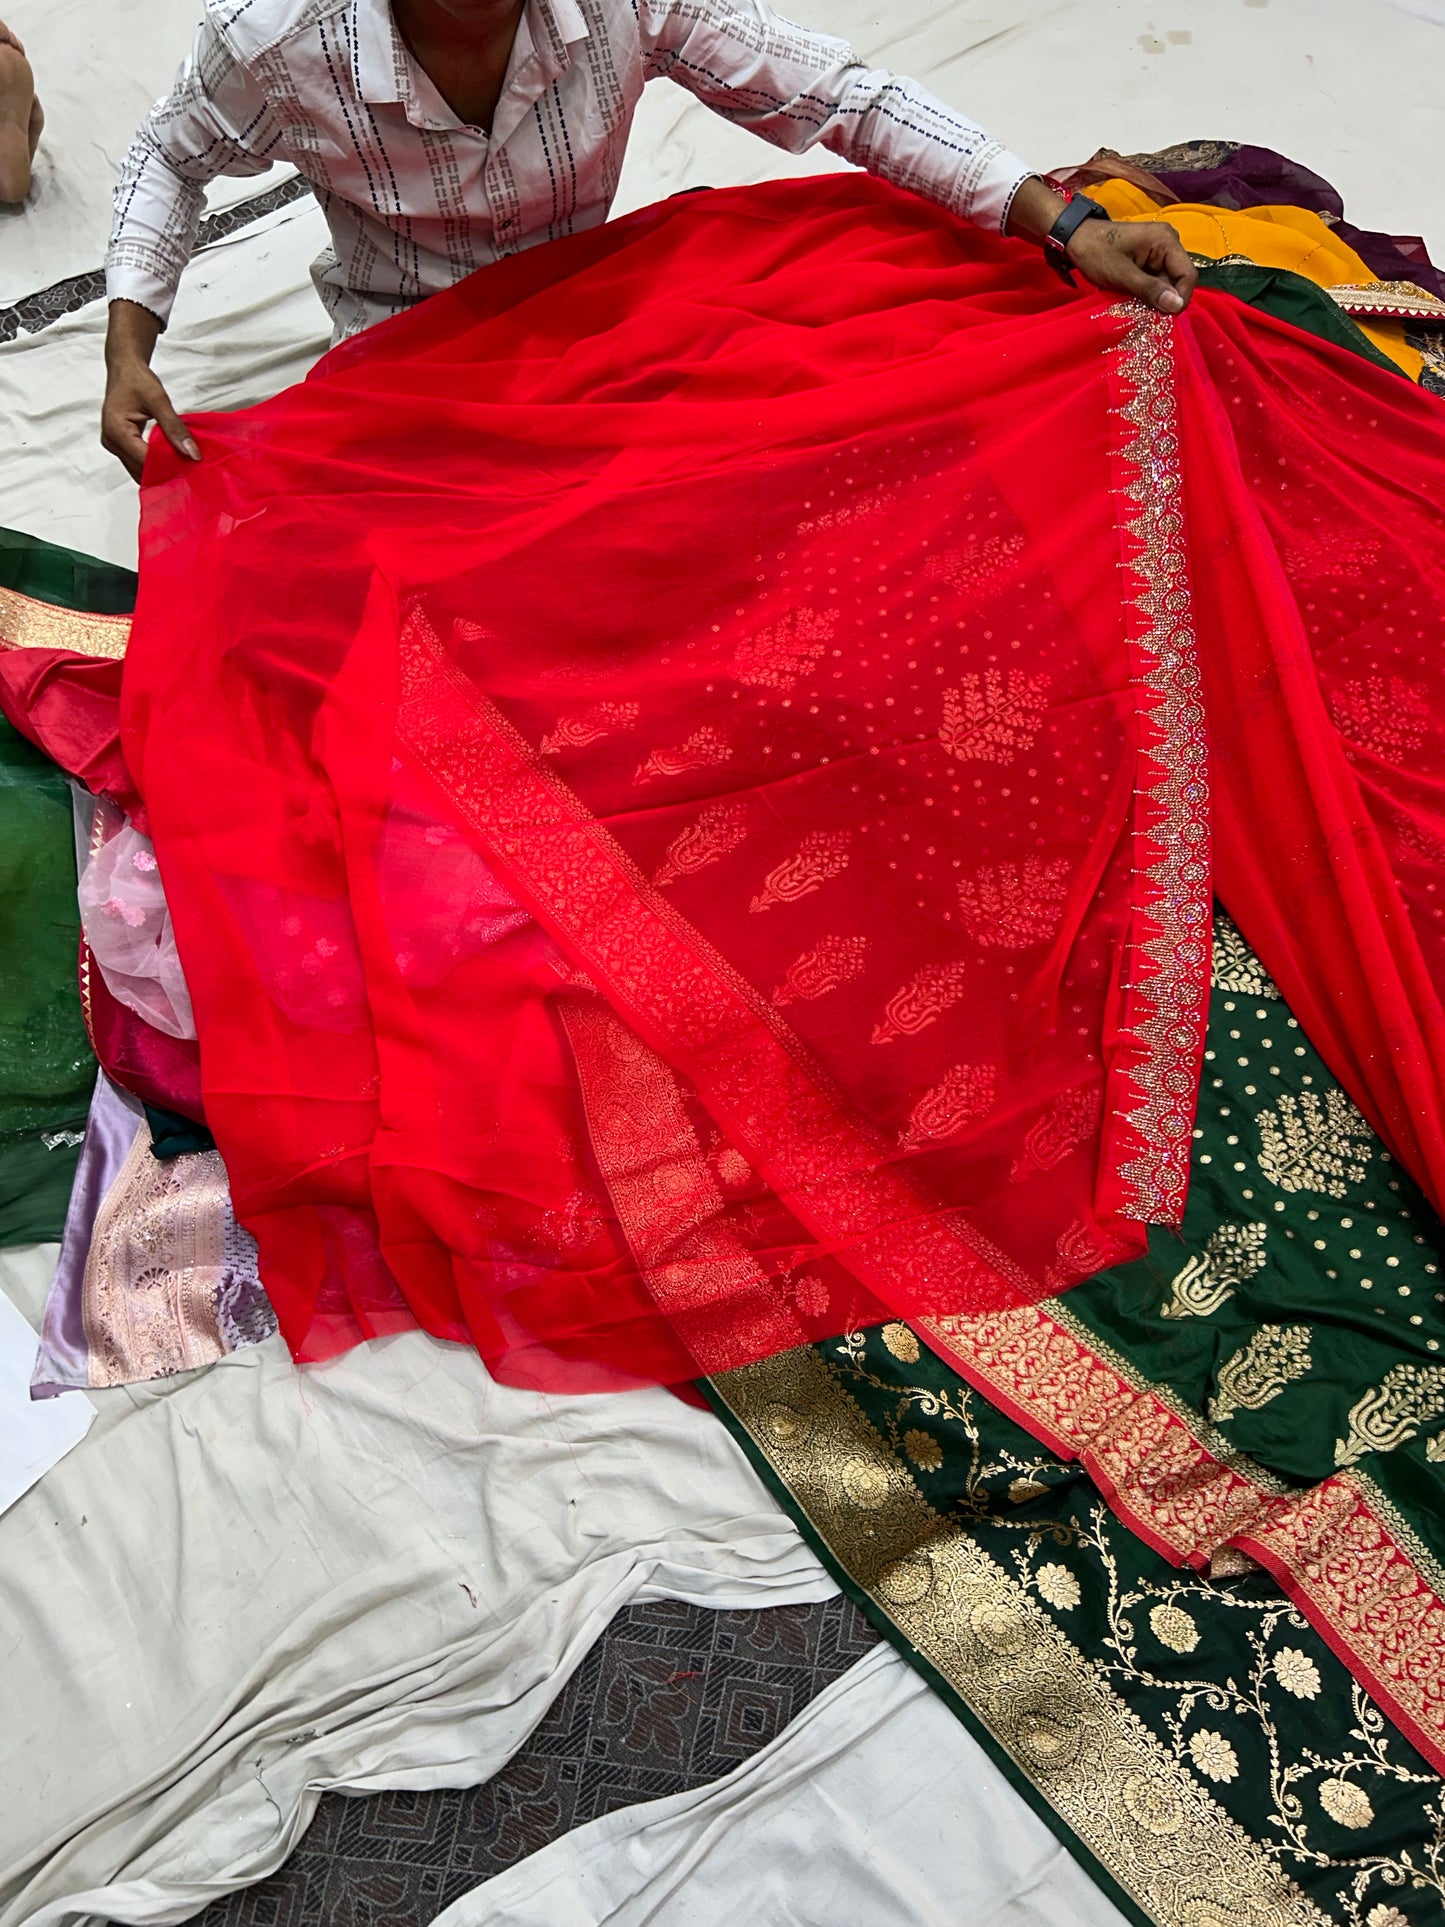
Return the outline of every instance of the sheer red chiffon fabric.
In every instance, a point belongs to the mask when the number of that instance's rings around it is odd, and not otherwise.
[[[1439,407],[1224,302],[1198,303],[1187,327],[1062,289],[1028,254],[872,181],[848,179],[694,196],[489,270],[329,357],[308,383],[247,414],[197,420],[201,465],[155,452],[146,476],[141,594],[125,677],[123,746],[153,832],[200,1029],[205,1106],[288,1340],[303,1359],[412,1323],[472,1344],[509,1381],[577,1388],[692,1377],[887,1316],[978,1315],[1068,1286],[1181,1214],[1207,999],[1210,868],[1203,683],[1220,679],[1229,899],[1292,998],[1315,984],[1362,1103],[1440,1196],[1438,938],[1429,914],[1440,855],[1379,824],[1423,821],[1437,801],[1398,734],[1369,748],[1328,709],[1409,682],[1421,732],[1438,728],[1439,583],[1404,574],[1417,610],[1388,664],[1330,573],[1363,513],[1328,463],[1390,498],[1371,512],[1398,555],[1439,456]],[[1372,422],[1339,458],[1300,428],[1299,391],[1322,419],[1368,375]],[[1382,1011],[1358,964],[1316,952],[1315,927],[1347,950],[1363,904],[1401,1007]]]

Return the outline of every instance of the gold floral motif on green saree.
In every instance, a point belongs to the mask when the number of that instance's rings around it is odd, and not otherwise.
[[[1262,1223],[1224,1223],[1206,1240],[1203,1251],[1190,1259],[1171,1281],[1169,1299],[1161,1306],[1160,1315],[1167,1318],[1206,1317],[1232,1296],[1239,1285],[1263,1269],[1266,1259],[1267,1226]]]
[[[1350,1410],[1346,1436],[1335,1443],[1335,1463],[1341,1466],[1353,1465],[1370,1452],[1388,1452],[1416,1436],[1420,1430],[1445,1415],[1445,1366],[1422,1366],[1405,1362],[1390,1369],[1379,1386],[1361,1397]],[[1439,1463],[1439,1456],[1427,1445],[1426,1458]]]
[[[1227,1584],[1175,1571],[1123,1528],[1077,1469],[1059,1462],[949,1371],[906,1326],[892,1325],[776,1358],[710,1382],[720,1408],[871,1614],[1013,1769],[1033,1802],[1066,1824],[1076,1848],[1138,1920],[1165,1927],[1216,1921],[1365,1927],[1373,1909],[1399,1904],[1406,1927],[1423,1927],[1445,1907],[1445,1811],[1440,1780],[1387,1723],[1321,1639],[1263,1572],[1244,1566]]]
[[[1208,1416],[1216,1423],[1225,1423],[1240,1409],[1259,1410],[1278,1396],[1290,1382],[1306,1375],[1312,1368],[1308,1326],[1265,1326],[1221,1366],[1218,1375],[1218,1390],[1208,1405]]]

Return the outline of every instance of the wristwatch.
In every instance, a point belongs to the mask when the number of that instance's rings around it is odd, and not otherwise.
[[[1083,222],[1092,218],[1108,220],[1112,218],[1103,206],[1086,195],[1061,186],[1050,180],[1046,184],[1065,198],[1068,204],[1042,242],[1045,258],[1067,284],[1075,285],[1067,250],[1069,241]]]

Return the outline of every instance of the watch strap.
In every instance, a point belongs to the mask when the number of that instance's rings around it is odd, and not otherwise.
[[[1101,204],[1084,194],[1055,188],[1066,196],[1068,203],[1043,241],[1045,257],[1061,276],[1072,285],[1073,278],[1068,256],[1068,244],[1079,227],[1090,218],[1110,219],[1108,212]]]

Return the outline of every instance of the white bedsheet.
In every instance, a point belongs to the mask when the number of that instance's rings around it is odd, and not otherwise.
[[[415,1334],[378,1342],[298,1375],[277,1340],[179,1380],[96,1393],[92,1433],[0,1520],[0,1927],[56,1927],[92,1916],[119,1922],[179,1922],[225,1892],[275,1870],[299,1842],[322,1790],[466,1786],[484,1781],[514,1754],[613,1615],[628,1602],[666,1597],[733,1609],[823,1599],[836,1590],[717,1420],[659,1391],[561,1400],[495,1386],[474,1354]],[[32,1312],[54,1247],[0,1257],[0,1288]]]
[[[894,1650],[880,1646],[824,1691],[772,1742],[720,1782],[672,1798],[611,1813],[562,1837],[451,1905],[434,1927],[783,1927],[1124,1927],[1124,1917],[1003,1777],[968,1731]]]
[[[38,1403],[29,1398],[30,1380],[39,1347],[37,1332],[5,1294],[0,1290],[0,1514],[10,1507],[84,1437],[95,1417],[94,1407],[84,1393],[76,1392]]]

